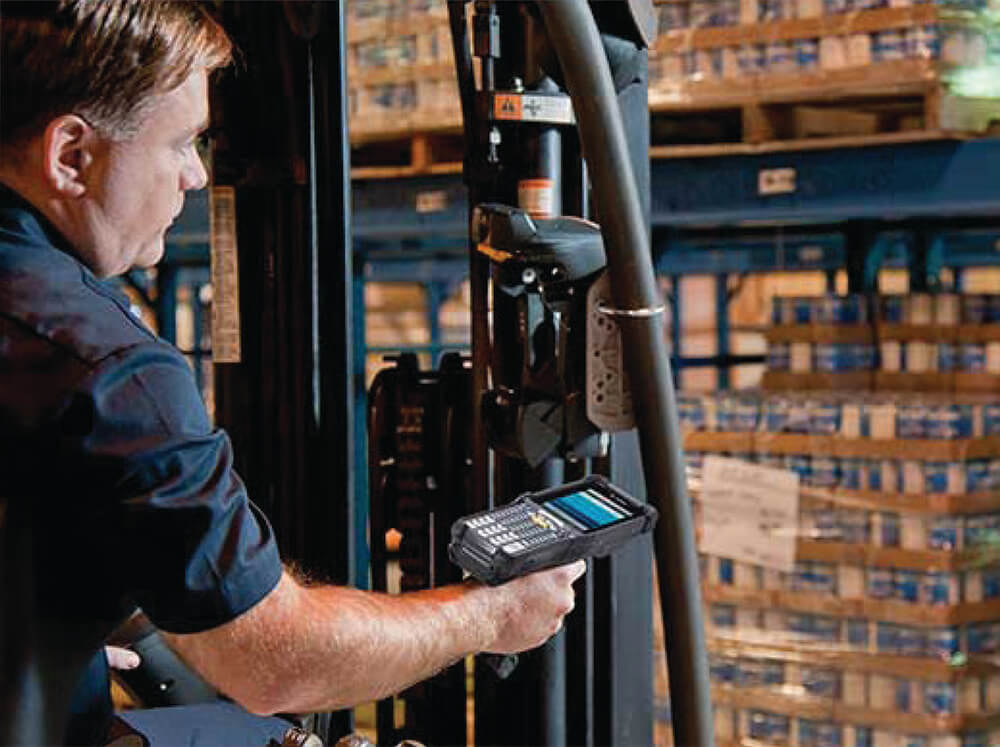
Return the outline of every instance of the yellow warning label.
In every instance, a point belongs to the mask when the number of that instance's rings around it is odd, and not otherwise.
[[[538,178],[521,180],[518,184],[518,199],[519,207],[524,210],[533,218],[547,218],[554,217],[555,194],[553,181],[549,179]]]
[[[522,120],[522,97],[518,94],[497,94],[494,100],[494,118],[500,120]]]
[[[500,263],[504,262],[511,258],[512,255],[508,252],[496,249],[484,243],[479,243],[477,246],[477,250],[481,253]]]

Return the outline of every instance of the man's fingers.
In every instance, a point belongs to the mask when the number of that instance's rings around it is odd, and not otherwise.
[[[585,561],[581,559],[576,561],[572,564],[565,566],[570,573],[570,581],[573,582],[583,575],[587,569],[587,565]]]
[[[105,646],[106,657],[110,668],[120,670],[128,670],[133,669],[139,666],[141,662],[139,655],[135,652],[131,650],[115,646]]]

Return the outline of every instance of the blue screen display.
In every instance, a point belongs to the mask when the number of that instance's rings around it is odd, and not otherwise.
[[[565,515],[587,529],[595,529],[612,524],[628,517],[625,513],[617,507],[610,504],[598,494],[592,491],[582,491],[555,498],[545,503],[545,509],[556,509],[556,513]]]

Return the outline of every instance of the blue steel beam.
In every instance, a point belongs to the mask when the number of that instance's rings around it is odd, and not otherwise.
[[[917,217],[978,216],[1000,215],[1000,139],[947,140],[715,157],[679,157],[652,160],[652,227],[743,227],[813,223],[834,223],[865,218],[888,220]],[[353,184],[355,238],[382,239],[414,237],[457,238],[466,235],[465,189],[459,175],[439,175],[400,180],[357,180]],[[760,195],[758,189],[761,170],[795,169],[795,189],[788,194]]]
[[[652,161],[653,226],[696,227],[786,225],[868,218],[884,220],[919,217],[976,216],[1000,215],[1000,138],[969,140],[940,140],[914,143],[719,157],[681,157]],[[758,186],[762,170],[795,169],[794,190],[786,194],[760,195]]]

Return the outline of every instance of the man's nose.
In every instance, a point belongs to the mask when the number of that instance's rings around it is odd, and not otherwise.
[[[181,187],[182,191],[199,190],[205,187],[208,182],[208,178],[207,171],[200,155],[194,149],[191,156],[182,173],[182,182]]]

